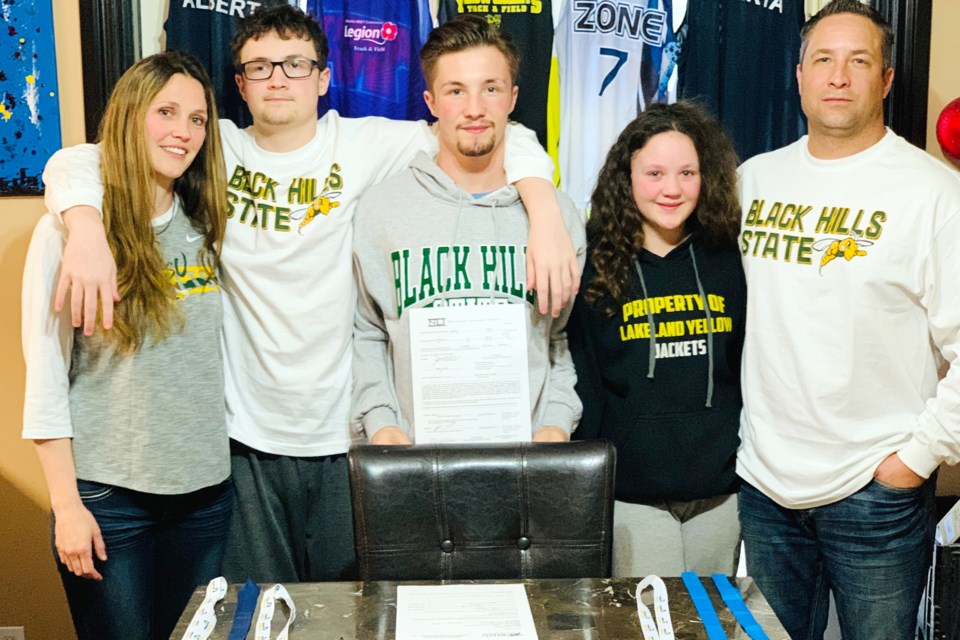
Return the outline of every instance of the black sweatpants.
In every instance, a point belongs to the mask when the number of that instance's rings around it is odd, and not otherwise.
[[[315,457],[291,457],[264,453],[231,440],[231,457],[233,480],[236,492],[235,508],[223,564],[223,574],[230,583],[245,581],[248,577],[259,583],[356,580],[358,576],[353,541],[353,525],[346,454]]]

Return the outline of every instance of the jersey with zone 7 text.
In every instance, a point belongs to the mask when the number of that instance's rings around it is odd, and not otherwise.
[[[256,144],[252,129],[240,129],[228,121],[220,121],[228,181],[228,224],[222,252],[221,279],[224,296],[223,350],[229,436],[261,452],[293,456],[320,456],[346,452],[351,440],[348,429],[353,315],[356,301],[351,255],[353,205],[367,188],[404,168],[419,149],[436,149],[436,140],[426,123],[393,121],[382,118],[347,119],[332,110],[319,119],[315,137],[300,149],[284,153],[267,152]],[[86,145],[57,152],[45,171],[48,207],[55,212],[83,203],[99,208],[102,198],[97,147]],[[550,178],[552,165],[530,131],[510,126],[506,151],[508,181],[533,176]]]
[[[651,75],[653,66],[643,64],[644,53],[658,52],[673,41],[671,2],[664,0],[566,0],[556,32],[555,39],[560,75],[560,134],[559,149],[561,186],[581,211],[589,204],[597,176],[609,149],[625,126],[647,107],[646,93],[652,96],[651,102],[658,100],[658,90],[644,92],[644,74]],[[652,83],[658,89],[659,79],[649,79],[646,84]]]

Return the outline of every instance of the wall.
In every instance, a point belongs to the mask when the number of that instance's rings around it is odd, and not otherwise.
[[[23,384],[23,369],[20,349],[19,292],[22,266],[32,228],[43,209],[41,198],[6,198],[0,211],[0,301],[0,362],[4,363],[0,377],[0,403],[5,409],[0,415],[0,626],[25,626],[27,640],[68,640],[74,637],[48,542],[48,503],[42,475],[31,445],[20,440]],[[83,142],[82,78],[78,0],[56,0],[54,4],[63,140],[65,145]],[[956,72],[955,61],[960,59],[960,42],[955,33],[960,24],[960,4],[955,0],[933,0],[933,30],[929,103],[928,151],[940,155],[933,131],[937,116],[945,104],[960,95],[960,75]],[[153,25],[146,32],[158,33],[160,28],[155,9],[158,1],[143,2],[144,21]],[[952,494],[960,494],[960,473],[955,481],[947,478]]]
[[[960,73],[957,69],[957,62],[960,58],[960,42],[957,37],[957,30],[960,26],[960,3],[955,0],[934,0],[933,4],[930,73],[930,83],[928,95],[927,152],[942,158],[935,134],[936,121],[942,109],[955,98],[960,98]]]
[[[33,226],[43,211],[42,198],[4,198],[0,210],[0,292],[0,361],[4,363],[0,375],[0,403],[5,409],[0,415],[0,626],[24,626],[27,640],[65,640],[75,637],[49,545],[48,501],[44,481],[31,443],[20,440],[23,386],[23,370],[20,346],[19,296],[23,262]],[[64,145],[83,142],[82,75],[78,0],[56,0],[53,6],[63,139]]]
[[[938,158],[944,159],[935,135],[936,121],[944,106],[956,98],[960,98],[960,75],[957,71],[957,60],[960,60],[960,42],[957,38],[957,29],[960,25],[960,3],[955,0],[934,0],[932,7],[932,26],[930,72],[928,96],[927,137],[927,151]],[[946,495],[960,495],[960,466],[944,468],[941,472],[938,485],[938,493]]]

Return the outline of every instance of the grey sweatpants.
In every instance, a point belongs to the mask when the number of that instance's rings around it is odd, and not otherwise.
[[[316,457],[292,457],[269,454],[254,450],[236,441],[231,441],[231,460],[236,502],[223,564],[223,574],[230,583],[244,582],[249,576],[257,583],[355,580],[357,576],[347,462],[345,454]]]
[[[613,575],[617,577],[641,577],[651,574],[662,576],[678,576],[684,571],[692,571],[702,576],[717,573],[732,576],[736,574],[740,544],[740,531],[737,507],[737,495],[733,494],[685,502],[665,502],[652,505],[615,501],[613,543]]]

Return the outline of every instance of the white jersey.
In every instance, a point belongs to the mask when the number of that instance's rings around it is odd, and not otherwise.
[[[669,0],[565,0],[554,36],[560,75],[560,129],[559,152],[561,185],[581,211],[588,205],[600,170],[610,148],[626,125],[651,103],[672,101],[669,80],[674,74],[677,49],[673,36],[672,12]]]
[[[239,129],[230,121],[220,121],[228,181],[229,218],[222,251],[223,345],[228,430],[230,437],[258,450],[274,454],[303,457],[344,453],[350,445],[349,418],[353,316],[356,306],[356,288],[352,272],[352,222],[356,200],[371,186],[404,168],[419,149],[436,150],[436,139],[426,124],[374,118],[347,119],[332,110],[319,119],[315,137],[300,149],[283,153],[266,152],[256,144],[252,129]],[[99,208],[102,198],[97,147],[86,145],[57,152],[44,172],[48,208],[57,213],[81,203]],[[510,126],[506,151],[508,181],[534,176],[550,179],[553,166],[530,130]]]

